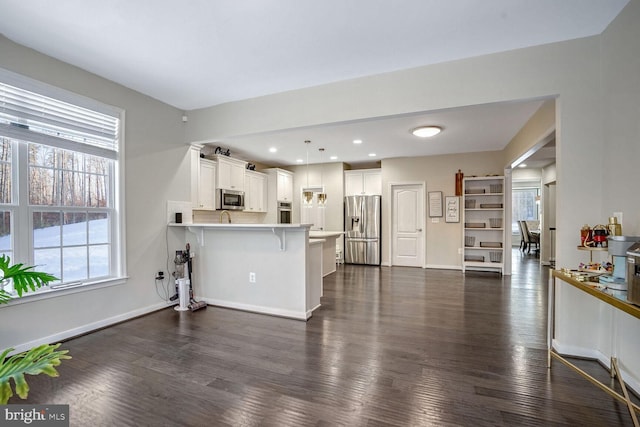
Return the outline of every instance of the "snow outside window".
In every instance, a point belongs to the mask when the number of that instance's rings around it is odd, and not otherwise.
[[[122,110],[19,76],[4,70],[0,71],[0,255],[10,256],[12,262],[36,266],[37,270],[48,272],[59,279],[41,292],[105,282],[122,278],[125,270],[122,252],[124,241],[122,233],[122,184],[118,171],[122,153],[121,128]]]

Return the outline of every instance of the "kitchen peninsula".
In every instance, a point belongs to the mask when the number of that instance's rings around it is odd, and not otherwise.
[[[184,243],[190,243],[194,256],[192,279],[196,298],[213,305],[303,320],[310,318],[314,309],[319,308],[322,289],[322,239],[309,239],[309,225],[301,224],[172,224],[168,226],[175,230],[184,229]]]
[[[309,237],[313,239],[322,239],[324,240],[322,248],[323,255],[322,266],[322,276],[324,277],[336,271],[336,240],[346,233],[339,231],[323,231],[311,230],[309,233]]]

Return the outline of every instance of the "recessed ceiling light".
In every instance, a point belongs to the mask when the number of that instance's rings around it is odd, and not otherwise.
[[[352,143],[357,144],[361,144],[363,141],[360,139],[356,139],[352,141],[354,142]]]
[[[302,159],[296,159],[296,163],[302,163],[305,161]]]
[[[330,160],[337,160],[338,157],[336,156],[330,156]]]
[[[270,149],[269,147],[269,152],[273,153],[277,152],[277,148],[273,147],[271,147]]]
[[[417,128],[416,128],[411,131],[413,135],[423,138],[433,137],[434,136],[438,134],[442,131],[442,128],[438,126],[422,126]]]
[[[376,153],[369,153],[368,156],[371,157],[375,157],[376,155]]]
[[[523,168],[527,167],[527,164],[523,163],[518,166],[519,168]]]

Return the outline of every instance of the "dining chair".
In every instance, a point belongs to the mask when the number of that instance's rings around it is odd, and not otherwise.
[[[527,224],[526,221],[521,221],[523,230],[523,233],[526,237],[527,243],[528,241],[528,246],[527,253],[530,253],[531,248],[532,244],[536,246],[534,250],[538,253],[540,244],[539,235],[537,234],[532,234],[529,229]]]
[[[520,250],[524,252],[527,248],[528,244],[528,240],[526,234],[523,229],[523,221],[519,220],[517,222],[519,227],[521,240],[520,245]]]

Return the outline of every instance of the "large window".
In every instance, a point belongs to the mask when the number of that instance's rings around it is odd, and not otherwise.
[[[124,277],[124,265],[121,214],[123,196],[118,172],[122,145],[120,128],[122,111],[70,93],[0,70],[0,253],[11,257],[12,261],[37,266],[37,270],[45,271],[56,276],[59,280],[51,284],[44,292],[76,286],[107,282]]]
[[[531,221],[535,221],[539,220],[539,210],[538,197],[540,193],[539,188],[529,187],[525,188],[512,188],[512,234],[516,235],[520,233],[518,223],[519,220]]]

